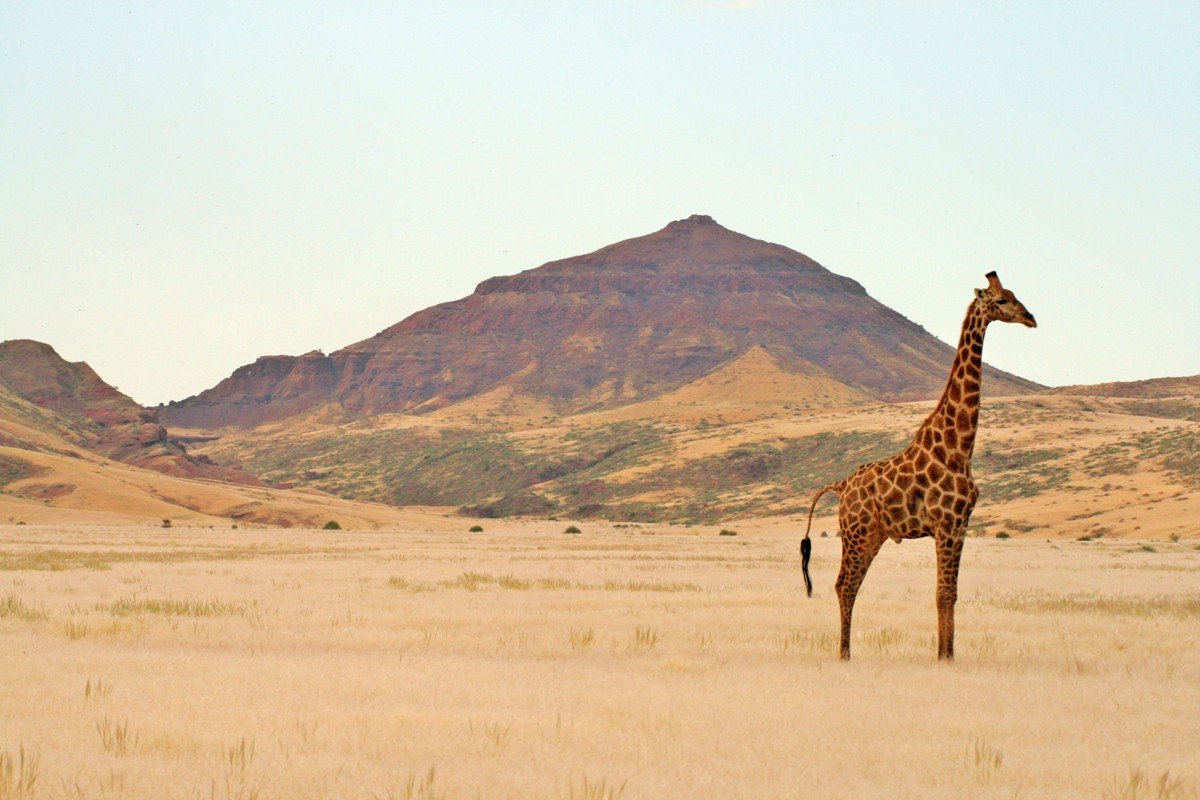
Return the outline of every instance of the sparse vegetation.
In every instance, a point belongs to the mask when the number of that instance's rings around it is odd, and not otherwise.
[[[108,715],[104,715],[95,725],[104,751],[110,755],[120,757],[127,755],[136,748],[140,739],[140,734],[131,730],[127,719],[117,722]]]
[[[115,616],[127,616],[137,614],[154,614],[199,617],[238,616],[249,616],[255,608],[252,603],[215,600],[204,600],[164,598],[143,598],[135,596],[129,596],[109,603],[97,605],[97,610],[106,611]]]
[[[834,430],[808,435],[764,435],[764,429],[708,418],[707,425],[646,421],[560,426],[552,415],[543,420],[548,427],[538,435],[491,426],[381,429],[361,421],[293,440],[244,438],[213,446],[216,457],[240,462],[271,479],[298,481],[349,497],[405,504],[456,505],[464,515],[486,518],[519,516],[710,524],[763,513],[804,513],[804,501],[820,484],[849,473],[858,465],[891,454],[908,442],[921,409],[888,409],[897,419],[885,430]],[[984,507],[1054,492],[1091,492],[1089,479],[1152,467],[1187,487],[1200,486],[1197,433],[1179,424],[1081,445],[1081,436],[1102,418],[1084,408],[1092,400],[1064,404],[1036,398],[984,403],[983,426],[1021,429],[1080,420],[1079,429],[1065,429],[1061,446],[1027,446],[1006,438],[985,440],[976,452],[973,467]],[[880,413],[878,406],[865,406],[843,415],[851,427],[858,416]],[[1120,410],[1115,400],[1094,404],[1097,412]]]
[[[333,520],[329,520],[324,524],[323,529],[326,530],[341,530],[341,526],[337,521]]]
[[[626,782],[618,784],[610,784],[606,779],[590,780],[585,774],[577,781],[571,783],[561,795],[562,800],[620,800],[625,790]]]
[[[1200,617],[1200,597],[1193,595],[1182,596],[1160,595],[1131,597],[1096,595],[1057,595],[1044,592],[1025,592],[992,598],[988,601],[1009,609],[1034,613],[1056,612],[1080,614],[1091,614],[1154,617],[1165,615],[1182,618]]]
[[[577,526],[571,525],[564,530],[564,534],[579,534],[582,532]]]
[[[1161,773],[1153,780],[1147,777],[1145,770],[1139,767],[1130,770],[1127,777],[1114,779],[1111,789],[1104,793],[1103,800],[1196,800],[1200,793],[1187,786],[1178,775],[1173,776],[1169,770]]]
[[[40,758],[37,753],[27,750],[24,744],[19,744],[15,753],[0,750],[0,800],[31,800],[36,796],[40,769]]]
[[[4,489],[7,485],[28,476],[32,473],[32,469],[29,464],[23,461],[0,454],[0,490]]]
[[[0,602],[0,618],[13,618],[26,621],[34,621],[44,619],[48,616],[43,610],[29,606],[15,592],[8,592]]]
[[[477,525],[473,525],[469,528],[469,532],[476,533],[483,532],[484,528],[480,525],[476,524]]]
[[[855,635],[855,663],[837,665],[837,548],[816,548],[813,575],[817,592],[805,599],[796,567],[797,530],[744,520],[736,528],[748,544],[658,524],[620,534],[569,539],[559,534],[566,524],[532,520],[505,528],[501,542],[466,531],[469,524],[434,516],[440,527],[345,538],[256,531],[189,529],[187,549],[226,557],[206,559],[161,556],[178,543],[178,532],[98,528],[63,536],[43,526],[22,530],[10,545],[35,551],[86,549],[104,556],[115,568],[73,575],[6,573],[6,669],[19,678],[0,705],[0,728],[18,733],[1,747],[19,775],[20,747],[43,754],[34,796],[161,797],[163,785],[185,787],[184,797],[583,796],[580,775],[631,776],[623,796],[769,796],[776,792],[778,726],[803,716],[807,724],[787,728],[791,748],[829,750],[828,765],[856,757],[857,741],[830,735],[846,718],[870,719],[882,737],[916,736],[925,744],[861,784],[865,793],[902,795],[915,786],[923,798],[1015,796],[1022,786],[1070,786],[1098,798],[1118,785],[1096,763],[1123,765],[1133,749],[1153,748],[1156,772],[1133,786],[1147,798],[1169,768],[1171,792],[1186,798],[1194,785],[1189,701],[1200,656],[1184,644],[1200,616],[1193,589],[1196,553],[1184,546],[1158,546],[1159,552],[1126,552],[1141,542],[1064,547],[1023,536],[1020,542],[971,541],[970,580],[961,597],[958,661],[949,667],[935,660],[929,542],[888,545],[862,594],[864,616]],[[846,790],[842,772],[804,767],[813,796],[840,796]],[[878,686],[879,671],[908,677],[883,691],[847,691],[858,684]],[[1007,708],[1024,708],[1016,758]],[[1090,737],[1061,737],[1062,718],[1068,714]],[[971,688],[982,681],[1004,680],[1005,691],[981,694]],[[714,760],[701,775],[688,758],[704,751]],[[64,762],[48,753],[90,753],[90,759]],[[83,631],[80,643],[62,633],[72,621]],[[420,765],[448,765],[433,781]],[[958,709],[961,724],[946,725],[945,709]],[[507,529],[520,530],[521,547],[513,548]],[[806,692],[778,691],[788,681]]]

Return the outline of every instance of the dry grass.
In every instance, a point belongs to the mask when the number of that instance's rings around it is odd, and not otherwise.
[[[334,798],[623,800],[674,797],[769,798],[1196,798],[1200,782],[1198,594],[1200,555],[1192,542],[1156,542],[1156,552],[1129,552],[1132,543],[971,539],[963,558],[956,664],[936,662],[933,554],[928,540],[886,546],[866,580],[856,614],[853,662],[836,661],[836,538],[814,540],[815,598],[803,597],[793,529],[739,525],[739,537],[719,537],[716,529],[590,527],[587,536],[561,536],[562,524],[492,521],[486,537],[457,530],[370,533],[13,527],[0,584],[0,798]]]
[[[0,800],[28,800],[36,796],[39,771],[39,759],[36,753],[31,753],[21,744],[13,755],[6,751],[0,752]]]

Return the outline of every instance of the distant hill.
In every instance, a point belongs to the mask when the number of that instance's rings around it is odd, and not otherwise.
[[[757,351],[777,368],[831,397],[900,400],[937,396],[944,385],[953,350],[902,315],[871,298],[855,280],[834,274],[798,251],[730,231],[703,215],[670,223],[659,231],[514,275],[487,279],[470,296],[423,310],[370,338],[329,355],[267,356],[240,368],[212,389],[159,409],[165,425],[187,428],[246,427],[289,418],[326,405],[351,418],[390,412],[423,414],[497,391],[556,414],[584,412],[653,399],[683,387]],[[990,394],[1022,394],[1043,387],[1013,375],[990,368],[984,384]],[[964,286],[963,305],[971,298]]]
[[[206,456],[193,456],[160,425],[156,411],[142,407],[103,380],[88,364],[67,362],[50,345],[32,340],[12,340],[0,343],[0,444],[52,452],[60,450],[62,443],[126,463],[181,477],[204,478],[250,484],[261,483],[244,471],[219,466]]]
[[[27,339],[0,343],[0,523],[40,524],[161,524],[164,519],[185,525],[229,524],[320,527],[332,520],[347,528],[375,528],[387,525],[435,525],[440,515],[342,499],[314,490],[267,487],[244,471],[218,466],[206,456],[193,454],[166,434],[153,411],[144,409],[101,379],[86,363],[67,363],[48,345]]]
[[[1168,377],[1126,382],[1112,382],[1088,385],[1074,385],[1055,388],[1054,392],[1058,394],[1082,396],[1094,396],[1128,398],[1146,398],[1159,399],[1200,394],[1200,375],[1178,377]]]

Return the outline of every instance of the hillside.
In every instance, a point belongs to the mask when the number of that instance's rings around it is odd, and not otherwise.
[[[98,440],[95,428],[70,417],[40,407],[15,394],[10,388],[0,385],[0,524],[158,524],[165,519],[184,525],[228,524],[318,527],[333,519],[346,528],[371,528],[400,525],[428,525],[441,515],[343,499],[312,489],[290,490],[168,474],[116,461],[88,449]],[[215,470],[220,475],[230,470]]]
[[[247,427],[294,417],[315,408],[330,407],[347,419],[392,412],[424,414],[473,398],[506,395],[554,414],[576,413],[654,399],[695,381],[757,350],[766,353],[778,369],[830,396],[892,400],[931,397],[941,391],[952,349],[900,314],[872,299],[857,282],[833,273],[797,251],[728,230],[706,216],[696,215],[649,234],[513,275],[485,280],[469,297],[428,308],[371,337],[329,355],[267,356],[239,369],[212,389],[159,409],[167,426],[183,428]],[[987,390],[996,394],[1025,393],[1039,386],[998,370],[988,370]]]
[[[0,524],[158,524],[169,519],[173,525],[305,527],[320,527],[332,520],[345,529],[445,525],[443,514],[415,509],[404,509],[337,498],[316,490],[290,490],[176,477],[112,461],[82,451],[68,455],[0,445]]]
[[[111,459],[172,475],[256,484],[260,482],[245,472],[220,466],[207,457],[190,454],[181,443],[171,438],[159,422],[156,410],[145,409],[104,381],[86,362],[68,363],[50,345],[30,340],[13,340],[0,343],[0,444],[59,453],[65,445],[88,450]]]
[[[1200,375],[1158,378],[1144,380],[1123,382],[1112,382],[1089,385],[1076,385],[1060,387],[1054,390],[1057,394],[1112,397],[1159,399],[1200,395]]]
[[[889,404],[854,402],[822,409],[797,407],[768,391],[779,375],[763,357],[751,355],[732,370],[746,383],[730,383],[722,369],[662,399],[611,409],[540,420],[454,413],[456,407],[428,416],[386,414],[336,425],[268,425],[252,431],[229,431],[204,446],[217,457],[241,464],[270,480],[295,481],[340,495],[396,504],[454,505],[473,516],[533,515],[634,522],[725,523],[751,517],[789,517],[799,526],[815,488],[863,463],[892,453],[908,442],[933,401]],[[1177,398],[1151,412],[1137,405],[1155,401],[1039,394],[984,400],[973,470],[982,492],[971,527],[975,534],[1155,538],[1200,536],[1200,400],[1200,396]]]

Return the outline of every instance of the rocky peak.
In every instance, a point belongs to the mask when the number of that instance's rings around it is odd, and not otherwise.
[[[683,229],[704,226],[713,226],[727,230],[722,227],[709,215],[693,214],[685,219],[677,220],[668,224],[667,229]]]

